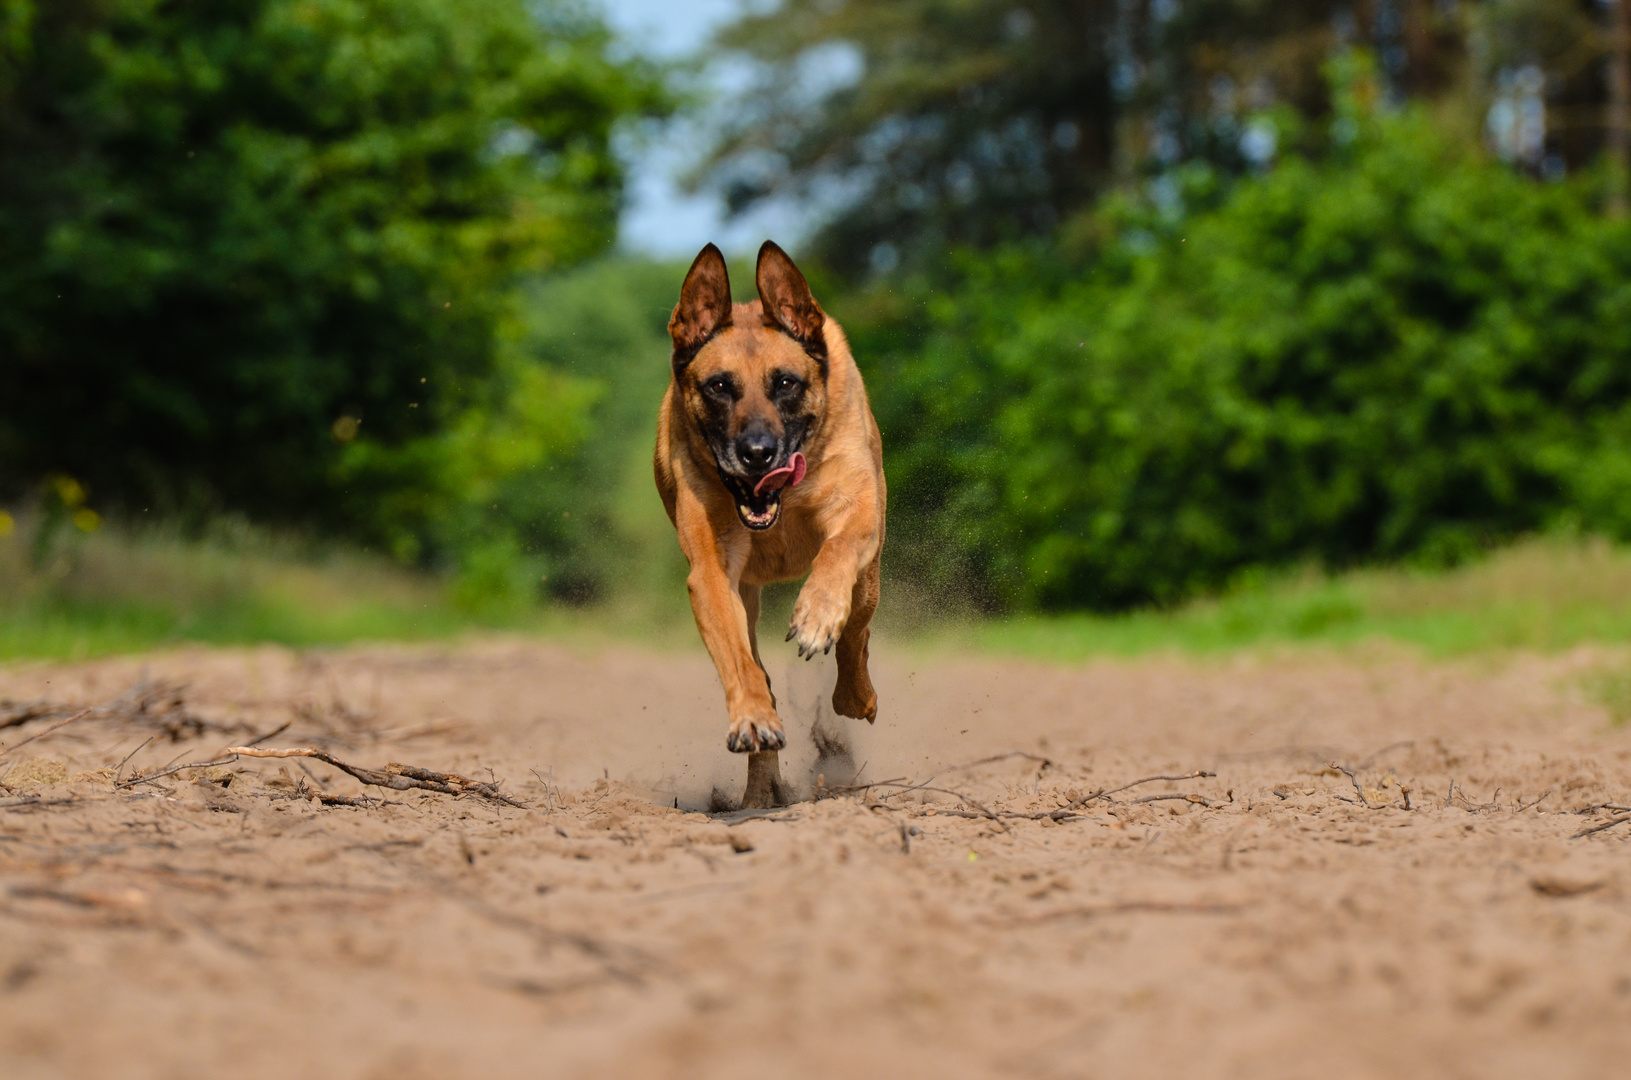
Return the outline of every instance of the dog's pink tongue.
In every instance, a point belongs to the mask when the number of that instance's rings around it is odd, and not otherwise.
[[[789,464],[766,474],[755,487],[755,495],[761,495],[769,491],[775,491],[798,484],[805,477],[807,468],[804,456],[801,452],[795,452],[790,459]]]

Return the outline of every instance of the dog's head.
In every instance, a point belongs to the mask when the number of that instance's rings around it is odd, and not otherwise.
[[[755,277],[760,301],[733,306],[725,262],[718,248],[709,243],[692,263],[670,321],[675,386],[694,431],[706,444],[744,525],[753,530],[770,529],[779,516],[782,491],[803,477],[805,441],[818,429],[826,404],[827,349],[824,331],[826,316],[812,295],[806,279],[783,250],[768,240],[759,252]]]

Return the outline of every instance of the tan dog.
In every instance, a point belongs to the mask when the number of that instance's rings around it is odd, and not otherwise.
[[[687,583],[696,622],[723,684],[730,721],[727,746],[750,755],[744,806],[768,806],[781,796],[777,753],[787,742],[755,640],[762,585],[810,574],[796,601],[788,634],[805,658],[838,649],[834,710],[845,716],[875,720],[877,699],[867,671],[869,624],[879,600],[880,553],[884,535],[885,486],[880,435],[844,333],[818,306],[802,273],[777,245],[767,241],[759,252],[755,277],[761,300],[733,305],[724,256],[710,243],[692,263],[671,318],[672,380],[661,407],[654,463],[657,486],[691,568]]]

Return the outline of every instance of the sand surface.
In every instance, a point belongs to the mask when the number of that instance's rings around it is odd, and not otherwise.
[[[487,640],[455,648],[193,651],[75,665],[0,667],[0,721],[26,704],[114,705],[18,747],[68,714],[58,711],[1,729],[0,892],[0,1071],[7,1077],[774,1077],[1596,1078],[1625,1075],[1631,1049],[1631,822],[1575,839],[1631,802],[1631,736],[1581,691],[1583,677],[1628,657],[1603,651],[1430,663],[1396,651],[1099,662],[1072,668],[874,649],[882,707],[877,727],[835,719],[821,703],[832,671],[776,653],[771,665],[794,739],[782,769],[807,800],[758,818],[706,812],[740,793],[746,763],[725,751],[722,696],[705,655]],[[322,762],[248,760],[118,788],[120,779],[211,756],[288,722],[265,746],[313,746],[370,769],[395,761],[501,784],[526,810],[479,797],[367,788]],[[1092,796],[1143,776],[1216,773]]]

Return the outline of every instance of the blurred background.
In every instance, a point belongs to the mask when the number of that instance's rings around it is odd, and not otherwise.
[[[744,299],[758,242],[771,236],[792,250],[855,347],[884,434],[891,495],[886,627],[1042,654],[1388,635],[1439,648],[1631,637],[1631,456],[1630,0],[399,0],[0,0],[0,657],[81,656],[179,641],[319,643],[448,635],[475,628],[692,638],[681,560],[649,475],[655,411],[668,377],[665,324],[688,259],[709,239],[724,245]]]

